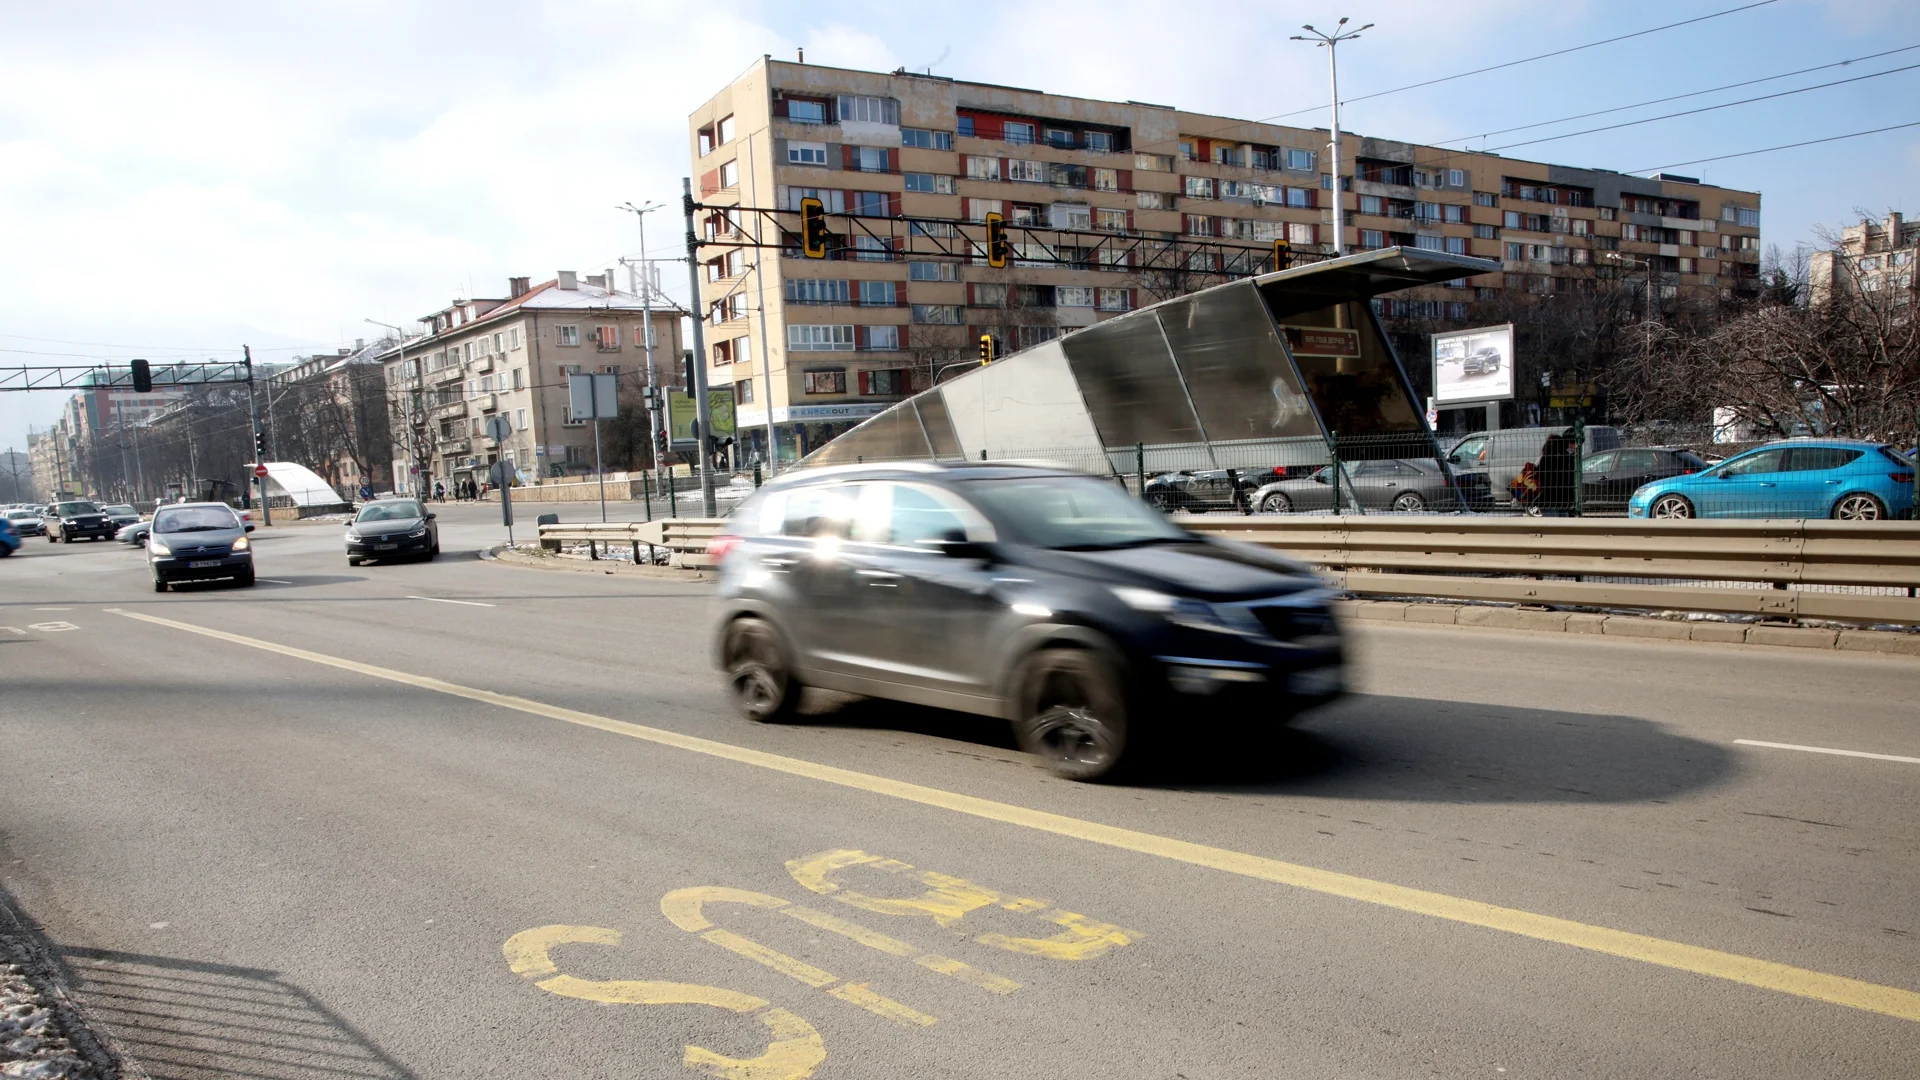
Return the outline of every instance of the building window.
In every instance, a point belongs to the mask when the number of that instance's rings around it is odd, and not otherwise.
[[[1760,228],[1760,213],[1759,209],[1742,207],[1737,209],[1737,217],[1736,224],[1746,227]]]
[[[897,300],[896,281],[862,281],[859,287],[859,303],[863,306],[876,306],[889,307],[894,306]]]
[[[1450,254],[1467,255],[1467,240],[1463,237],[1445,237],[1444,242],[1444,250]]]
[[[1483,239],[1498,239],[1498,227],[1488,224],[1474,224],[1473,229],[1473,237]]]
[[[849,299],[849,284],[845,280],[793,278],[785,282],[785,297],[788,302],[800,304],[846,304]]]
[[[917,304],[911,306],[911,321],[915,323],[928,324],[959,325],[962,321],[962,308],[957,305],[931,305]]]
[[[1008,121],[1003,126],[1003,138],[1010,143],[1019,143],[1030,144],[1035,142],[1035,127],[1032,123]]]
[[[1215,197],[1215,188],[1213,179],[1199,176],[1185,176],[1184,181],[1184,191],[1186,196],[1190,198],[1211,199]]]
[[[1123,232],[1127,230],[1129,221],[1129,212],[1124,209],[1095,208],[1094,213],[1094,227],[1102,231]]]
[[[735,116],[729,115],[720,119],[717,125],[717,143],[722,146],[734,141],[736,130]]]
[[[1379,230],[1362,229],[1359,233],[1360,247],[1364,249],[1378,249],[1386,246],[1385,233]]]
[[[909,192],[940,194],[954,194],[956,190],[954,176],[920,173],[906,173],[905,178],[905,190]]]
[[[1467,207],[1457,204],[1444,204],[1442,208],[1442,219],[1449,224],[1462,224],[1467,222]]]
[[[940,150],[951,150],[953,136],[951,132],[902,128],[902,146]]]
[[[603,325],[595,328],[595,343],[598,351],[618,351],[620,347],[618,326]]]
[[[1054,204],[1049,211],[1049,223],[1053,228],[1080,231],[1090,230],[1092,226],[1092,208],[1082,204]]]
[[[968,155],[964,159],[967,179],[998,181],[1001,175],[999,158]]]
[[[957,264],[919,261],[909,263],[909,279],[915,281],[958,281],[958,269]]]
[[[1599,220],[1611,221],[1616,220],[1616,208],[1612,207],[1599,207],[1598,212]]]
[[[1214,218],[1203,215],[1184,215],[1184,230],[1186,234],[1191,236],[1210,237],[1215,236],[1217,232]]]
[[[738,160],[725,162],[720,168],[719,172],[720,184],[723,189],[737,187],[739,180],[739,169]]]
[[[879,369],[859,372],[859,389],[861,394],[875,396],[897,396],[906,393],[906,371],[898,369]]]
[[[1446,174],[1448,187],[1461,188],[1467,186],[1467,175],[1466,170],[1458,169],[1447,169]]]
[[[1117,192],[1119,189],[1118,170],[1110,168],[1101,168],[1097,167],[1091,170],[1093,190],[1109,192]]]
[[[1097,288],[1097,306],[1100,311],[1117,312],[1131,310],[1131,290],[1124,288]]]
[[[973,283],[969,285],[971,305],[975,307],[1005,307],[1008,299],[1008,285],[998,283]]]
[[[788,348],[790,352],[821,351],[851,351],[854,347],[854,329],[852,325],[836,325],[788,324]]]
[[[973,198],[963,200],[967,219],[974,222],[984,222],[988,213],[999,214],[1004,213],[1004,208],[1002,200],[993,200]]]
[[[1092,151],[1105,152],[1111,152],[1113,148],[1113,137],[1111,133],[1099,131],[1087,131],[1083,135],[1085,148]]]
[[[1495,193],[1476,191],[1473,195],[1474,206],[1496,207],[1498,203],[1498,197]]]
[[[804,372],[804,392],[808,394],[844,394],[846,390],[845,370],[841,368],[810,370]]]
[[[738,380],[733,385],[736,405],[752,403],[754,399],[752,379]]]
[[[860,261],[890,261],[897,257],[888,238],[865,235],[855,235],[852,240],[853,259]]]
[[[1379,196],[1362,194],[1358,200],[1358,212],[1362,214],[1379,216],[1384,214],[1384,200]]]
[[[1010,181],[1045,183],[1048,177],[1046,166],[1044,162],[1016,159],[1008,159],[1006,163],[1006,179]]]
[[[579,346],[579,328],[574,325],[563,325],[556,328],[557,344],[564,346]]]
[[[1313,208],[1315,203],[1312,189],[1288,187],[1285,191],[1285,204],[1291,208]]]
[[[814,142],[788,141],[787,148],[789,164],[825,166],[827,162],[827,152],[825,143]]]
[[[824,124],[827,119],[827,104],[824,100],[793,98],[789,98],[786,103],[787,107],[786,116],[790,121],[808,124]]]
[[[1313,151],[1297,149],[1288,149],[1285,155],[1287,168],[1295,170],[1312,171],[1317,168],[1317,153]]]
[[[957,134],[963,137],[971,137],[975,135],[975,128],[973,116],[968,115],[959,115],[956,120]]]
[[[864,327],[864,340],[861,345],[862,351],[897,351],[899,347],[899,327],[894,325],[877,325]]]
[[[891,201],[887,192],[849,192],[850,198],[849,210],[853,215],[876,217],[891,217]]]
[[[853,147],[852,150],[850,167],[853,171],[883,173],[891,171],[889,151],[884,148],[870,147]]]
[[[1149,210],[1172,210],[1174,197],[1171,193],[1155,191],[1137,191],[1136,196],[1136,204],[1138,208]]]
[[[1311,246],[1317,243],[1317,228],[1314,224],[1288,223],[1287,227],[1289,243],[1293,246]]]
[[[1059,307],[1094,307],[1094,288],[1085,286],[1063,286],[1055,288],[1055,304]]]
[[[841,95],[838,99],[838,121],[844,124],[849,122],[892,125],[899,125],[899,106],[897,101],[887,98],[853,95]]]
[[[1141,153],[1136,153],[1134,168],[1139,171],[1164,172],[1171,172],[1173,168],[1173,160],[1171,155],[1164,155]]]

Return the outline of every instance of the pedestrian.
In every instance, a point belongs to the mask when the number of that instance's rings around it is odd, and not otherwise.
[[[433,489],[434,500],[437,502],[444,502],[444,487],[442,481],[436,480]]]

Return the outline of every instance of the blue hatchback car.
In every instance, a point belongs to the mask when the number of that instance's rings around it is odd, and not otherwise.
[[[1831,518],[1845,520],[1876,520],[1913,517],[1915,464],[1888,445],[1863,441],[1815,438],[1790,440],[1747,451],[1704,471],[1665,479],[1640,487],[1627,506],[1630,518]]]

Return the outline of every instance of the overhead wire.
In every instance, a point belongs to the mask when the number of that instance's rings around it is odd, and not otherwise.
[[[1663,165],[1624,170],[1629,173],[1652,172],[1665,169],[1733,159],[1784,150],[1839,141],[1920,126],[1920,120],[1841,135],[1802,141],[1754,150],[1671,163]]]

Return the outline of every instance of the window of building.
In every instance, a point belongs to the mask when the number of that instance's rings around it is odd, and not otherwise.
[[[1171,155],[1165,155],[1138,153],[1135,157],[1134,169],[1141,171],[1168,172],[1173,171],[1173,159]]]
[[[964,159],[967,178],[996,181],[1001,177],[1001,161],[997,158],[968,155]]]
[[[1093,307],[1095,302],[1094,288],[1085,286],[1063,286],[1055,288],[1055,305],[1061,307]]]
[[[843,191],[836,189],[821,189],[783,186],[778,189],[777,198],[784,208],[791,211],[799,211],[804,200],[808,198],[818,199],[822,204],[824,211],[830,213],[843,213],[845,209],[845,199]]]
[[[899,327],[894,325],[875,325],[862,328],[863,334],[862,350],[867,351],[896,351],[900,348],[899,341]]]
[[[1095,168],[1091,170],[1093,190],[1111,192],[1117,192],[1119,188],[1118,170],[1110,168]]]
[[[1286,149],[1285,158],[1287,168],[1295,170],[1312,171],[1317,168],[1317,152],[1308,150],[1296,149]]]
[[[1446,174],[1446,186],[1458,188],[1466,187],[1468,182],[1466,170],[1458,169],[1447,169]]]
[[[1215,197],[1215,184],[1212,178],[1196,176],[1185,176],[1183,182],[1185,195],[1190,198],[1211,199]]]
[[[955,177],[946,175],[917,173],[906,173],[905,178],[905,190],[911,192],[938,194],[955,194]]]
[[[1046,141],[1049,146],[1061,149],[1072,149],[1075,145],[1074,132],[1068,129],[1054,128],[1047,128],[1046,133]]]
[[[1321,178],[1320,190],[1331,191],[1333,186],[1332,175],[1322,173]],[[1342,192],[1353,192],[1353,187],[1352,177],[1342,177],[1340,187]]]
[[[1489,224],[1475,224],[1473,227],[1473,235],[1475,238],[1488,239],[1496,239],[1498,235],[1498,231],[1497,227]]]
[[[723,189],[737,187],[739,179],[739,165],[737,160],[724,163],[719,169],[720,184]]]
[[[595,328],[595,343],[598,351],[618,351],[620,347],[618,326],[602,325]]]
[[[1085,149],[1101,152],[1111,152],[1113,148],[1113,136],[1110,132],[1096,131],[1086,131],[1083,136]]]
[[[940,150],[952,150],[952,132],[902,128],[902,146]]]
[[[1498,203],[1498,197],[1495,193],[1476,191],[1473,196],[1474,205],[1488,207],[1496,207]]]
[[[850,166],[854,171],[883,173],[891,171],[888,149],[879,147],[852,147]]]
[[[864,281],[859,283],[859,301],[862,306],[879,306],[890,307],[895,305],[897,297],[897,283],[892,281]]]
[[[792,352],[819,351],[847,351],[854,349],[854,329],[852,325],[827,324],[790,324],[788,326],[788,349]]]
[[[909,263],[909,279],[915,281],[958,281],[958,265],[950,263],[918,261]]]
[[[808,394],[846,394],[845,369],[841,368],[808,370],[803,373],[804,392]]]
[[[1184,231],[1187,235],[1205,237],[1217,236],[1216,219],[1205,215],[1190,215],[1184,215]]]
[[[964,137],[971,137],[975,135],[975,125],[973,116],[963,114],[956,117],[957,135]]]
[[[1005,307],[1008,299],[1008,286],[1000,283],[977,283],[970,284],[970,303],[976,307]]]
[[[962,308],[958,305],[936,305],[916,304],[911,306],[911,321],[915,323],[928,324],[957,325],[962,322]]]
[[[1415,247],[1424,250],[1445,250],[1444,238],[1436,235],[1418,234],[1415,238]]]
[[[574,325],[563,325],[556,327],[556,339],[558,344],[564,346],[579,346],[579,327]]]
[[[1213,153],[1213,161],[1218,164],[1236,166],[1244,165],[1244,160],[1238,148],[1234,147],[1216,145],[1212,147]]]
[[[1311,246],[1317,243],[1317,225],[1301,223],[1288,223],[1287,228],[1289,244],[1293,246]]]
[[[1760,211],[1755,208],[1739,207],[1737,211],[1736,225],[1756,228],[1760,227]]]
[[[849,212],[860,216],[883,217],[891,216],[891,200],[887,192],[850,192]]]
[[[1071,204],[1059,203],[1052,206],[1049,213],[1049,223],[1053,228],[1080,231],[1092,229],[1092,208],[1083,204]]]
[[[1442,208],[1442,220],[1449,224],[1462,224],[1467,222],[1467,208],[1459,204],[1445,204]]]
[[[1131,290],[1126,288],[1098,288],[1096,292],[1097,308],[1102,311],[1126,311],[1131,309]]]
[[[786,116],[790,121],[811,124],[824,124],[827,120],[827,102],[823,100],[789,97],[786,102]]]
[[[1035,142],[1035,124],[1024,122],[1008,121],[1003,124],[1003,137],[1007,142],[1029,144]]]
[[[1385,233],[1379,230],[1363,229],[1359,231],[1359,244],[1364,249],[1378,249],[1386,246]]]
[[[1136,204],[1138,208],[1150,210],[1169,210],[1173,208],[1173,194],[1155,191],[1137,191],[1136,196]]]
[[[845,280],[793,278],[784,283],[785,298],[789,303],[806,304],[848,303],[849,298],[849,283]]]
[[[824,143],[815,142],[789,141],[787,145],[788,160],[790,164],[825,166],[827,162],[827,149]]]
[[[889,98],[855,95],[839,95],[838,100],[838,119],[842,124],[847,122],[893,125],[899,125],[899,103]]]
[[[1007,181],[1046,183],[1047,179],[1046,164],[1042,162],[1016,159],[1008,159],[1005,164]]]
[[[711,153],[714,146],[713,126],[709,125],[698,130],[697,134],[698,154],[703,157]]]
[[[754,399],[752,378],[743,380],[735,381],[733,385],[736,405],[752,403]]]
[[[1372,215],[1384,215],[1384,201],[1381,196],[1369,195],[1361,195],[1358,200],[1358,213]]]
[[[1285,189],[1285,204],[1292,208],[1313,208],[1315,204],[1314,195],[1312,189],[1289,187]]]
[[[888,238],[865,235],[857,235],[852,238],[852,257],[858,261],[891,261],[897,256]]]
[[[996,200],[969,198],[964,200],[968,220],[976,222],[984,221],[988,213],[1004,214],[1004,204],[1002,200]]]
[[[907,372],[901,369],[879,369],[859,372],[859,391],[862,395],[881,396],[898,396],[907,393]]]
[[[1612,207],[1600,207],[1598,210],[1598,216],[1600,220],[1611,221],[1616,220],[1616,208]]]
[[[1094,212],[1094,228],[1104,231],[1124,232],[1128,228],[1129,212],[1124,209],[1096,208]]]
[[[1463,237],[1445,237],[1444,242],[1444,250],[1450,254],[1468,255],[1467,246],[1467,239]]]

